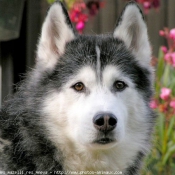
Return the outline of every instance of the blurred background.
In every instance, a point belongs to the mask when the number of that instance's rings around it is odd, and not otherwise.
[[[155,87],[156,91],[155,96],[151,103],[151,107],[158,111],[159,115],[154,140],[154,146],[150,155],[146,161],[143,174],[150,175],[164,174],[167,175],[175,174],[175,28],[175,0],[136,0],[143,11],[148,28],[148,32],[153,52],[152,64],[156,69]],[[0,106],[7,96],[14,93],[16,84],[23,79],[27,71],[33,68],[35,61],[35,54],[42,24],[49,7],[55,0],[0,0]],[[69,14],[77,32],[81,34],[99,34],[112,33],[118,18],[123,8],[127,2],[127,0],[64,0],[64,3],[69,11]]]

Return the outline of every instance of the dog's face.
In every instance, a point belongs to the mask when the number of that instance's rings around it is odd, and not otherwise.
[[[150,65],[149,65],[151,53],[147,36],[146,26],[143,20],[142,15],[136,5],[132,3],[127,6],[124,11],[112,36],[76,36],[70,26],[71,24],[66,21],[66,17],[63,8],[59,3],[55,3],[51,8],[44,24],[38,50],[38,61],[37,65],[42,71],[49,72],[46,85],[48,91],[43,99],[42,108],[42,113],[45,119],[49,135],[56,142],[69,142],[86,147],[98,149],[101,148],[107,149],[121,143],[127,143],[134,142],[136,137],[140,143],[144,141],[143,133],[148,131],[149,100],[152,94],[152,78]]]

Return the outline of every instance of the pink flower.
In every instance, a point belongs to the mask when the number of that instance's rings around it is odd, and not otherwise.
[[[161,91],[160,98],[164,100],[166,100],[170,97],[171,91],[171,89],[167,88],[162,88]]]
[[[164,58],[167,62],[171,62],[172,53],[166,53],[164,57]]]
[[[168,50],[166,46],[161,46],[161,49],[165,55],[168,51]]]
[[[174,108],[175,110],[175,100],[172,100],[170,103],[170,107]]]
[[[143,5],[145,9],[150,9],[151,7],[151,2],[146,2],[148,1],[144,2],[143,1]]]
[[[172,66],[175,67],[175,52],[171,54],[172,62]]]
[[[100,1],[91,1],[87,2],[87,7],[89,10],[90,15],[94,16],[95,15],[98,13],[100,6]]]
[[[160,36],[165,36],[165,32],[162,30],[160,30],[159,33]]]
[[[77,23],[76,28],[79,32],[80,31],[84,29],[85,25],[85,23],[81,21]]]
[[[174,67],[175,67],[175,52],[171,53],[166,53],[164,57],[165,61],[166,61]]]
[[[134,0],[137,2],[143,5],[145,12],[148,13],[148,10],[152,8],[158,8],[160,5],[160,0]]]
[[[171,37],[174,41],[175,40],[175,28],[170,30],[170,35],[169,33],[170,39]]]
[[[153,3],[152,1],[154,8],[158,8],[160,5],[160,0],[153,0]]]
[[[151,99],[150,106],[152,109],[156,109],[158,106],[157,102],[153,99],[152,101]]]

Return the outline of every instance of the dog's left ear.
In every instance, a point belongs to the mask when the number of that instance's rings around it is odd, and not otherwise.
[[[75,38],[75,34],[70,20],[67,12],[65,8],[61,2],[60,1],[56,1],[50,8],[47,15],[43,25],[42,28],[41,35],[38,46],[37,55],[37,65],[44,68],[45,69],[49,68],[51,69],[56,63],[64,52],[66,44],[71,41]]]
[[[128,49],[130,49],[135,56],[141,64],[145,65],[144,66],[149,64],[151,59],[151,50],[148,38],[147,31],[147,27],[144,20],[143,15],[140,9],[136,3],[132,2],[131,2],[127,4],[121,15],[119,19],[116,27],[113,34],[114,37],[123,40]]]

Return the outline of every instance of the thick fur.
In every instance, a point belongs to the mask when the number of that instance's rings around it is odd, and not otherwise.
[[[0,113],[0,171],[23,171],[24,173],[28,171],[46,171],[53,175],[55,171],[121,171],[125,175],[134,175],[139,174],[143,159],[150,149],[150,141],[155,119],[153,111],[149,108],[149,103],[153,93],[153,71],[150,65],[151,51],[148,39],[146,26],[139,8],[135,3],[128,3],[118,21],[118,22],[113,34],[109,35],[95,36],[87,36],[75,34],[66,11],[60,2],[56,2],[50,8],[42,28],[42,31],[38,46],[36,64],[35,69],[29,73],[26,79],[19,88],[17,93],[10,99],[4,103]],[[117,119],[117,124],[116,128],[105,135],[96,129],[93,124],[93,117],[101,112],[109,112],[115,115]],[[120,91],[116,89],[114,85],[116,81],[121,81],[125,83],[126,87]],[[73,87],[78,82],[82,82],[85,88],[81,92],[77,92]],[[97,143],[97,140],[107,137],[113,142],[104,144]]]

